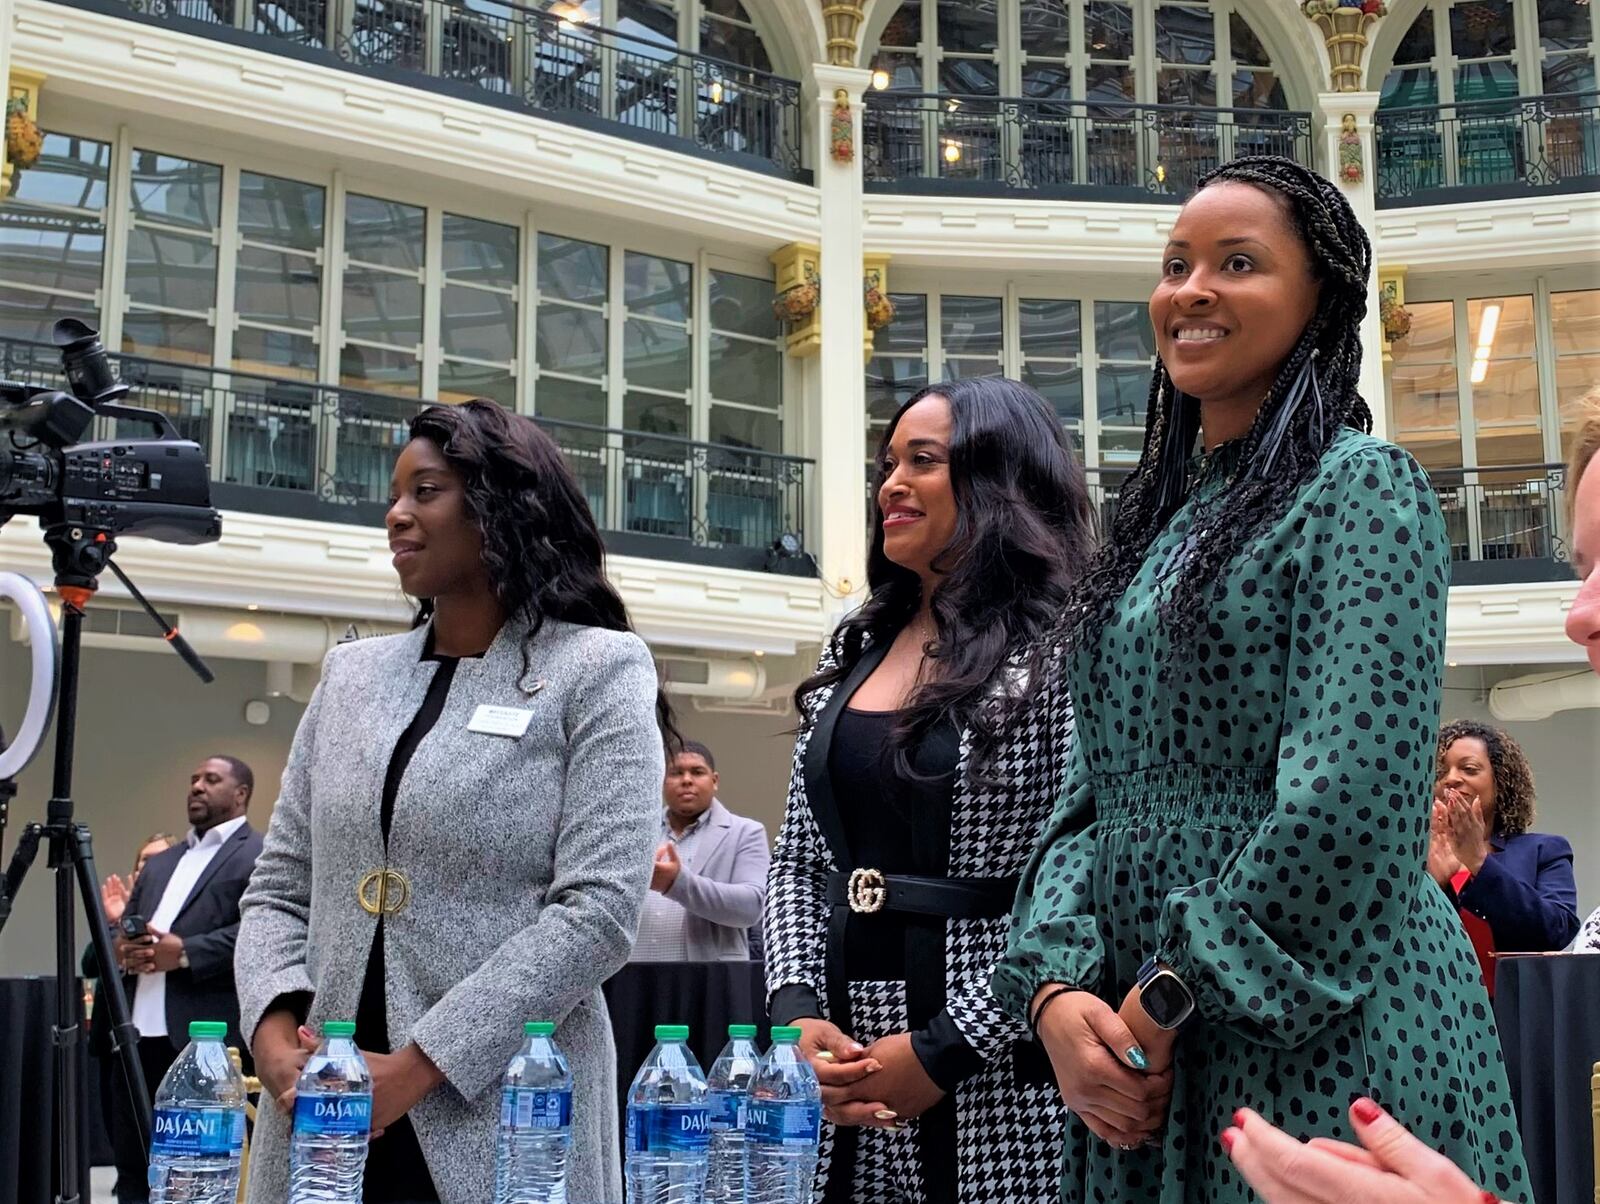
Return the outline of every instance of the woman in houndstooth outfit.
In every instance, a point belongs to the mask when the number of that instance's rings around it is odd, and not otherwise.
[[[765,917],[772,1022],[797,1025],[823,1085],[827,1120],[815,1199],[883,1204],[1038,1204],[1055,1199],[1065,1116],[1047,1060],[1022,1025],[1003,1014],[989,993],[989,970],[1004,949],[1007,916],[1017,880],[1058,789],[1072,718],[1038,646],[1090,549],[1094,524],[1081,469],[1050,405],[1016,381],[988,378],[943,383],[912,397],[890,423],[882,446],[867,604],[839,625],[815,673],[796,693],[802,716],[785,819],[773,857]]]

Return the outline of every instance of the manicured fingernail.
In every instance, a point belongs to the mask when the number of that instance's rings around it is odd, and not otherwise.
[[[1369,1098],[1363,1097],[1355,1101],[1352,1107],[1352,1112],[1358,1121],[1364,1124],[1373,1124],[1381,1115],[1381,1108]]]
[[[857,1053],[864,1052],[865,1047],[859,1043],[853,1043],[850,1044],[849,1048],[852,1053]]]
[[[1132,1046],[1126,1052],[1125,1057],[1127,1062],[1133,1067],[1142,1071],[1148,1069],[1148,1061],[1145,1054],[1139,1046]]]
[[[898,1113],[891,1110],[883,1109],[875,1112],[874,1115],[877,1120],[890,1121],[898,1119]]]
[[[901,1124],[896,1123],[883,1126],[884,1131],[891,1132],[905,1132],[909,1131],[909,1125]]]
[[[878,1072],[882,1069],[882,1064],[874,1060],[866,1062],[865,1073],[870,1074]]]
[[[1229,1128],[1220,1135],[1220,1142],[1225,1152],[1231,1155],[1232,1150],[1238,1135],[1237,1131],[1233,1128]]]
[[[1492,1192],[1484,1189],[1481,1194],[1481,1200],[1482,1204],[1501,1204],[1500,1198]]]
[[[834,1061],[834,1054],[828,1050],[822,1050],[817,1052],[814,1056],[816,1060],[825,1061]]]
[[[1245,1110],[1241,1108],[1233,1112],[1232,1122],[1235,1127],[1242,1128],[1245,1123]]]

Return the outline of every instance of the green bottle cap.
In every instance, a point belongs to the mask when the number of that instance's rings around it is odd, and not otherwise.
[[[802,1029],[797,1026],[774,1026],[771,1030],[771,1036],[774,1043],[783,1044],[797,1044],[802,1037]]]
[[[543,1021],[530,1021],[524,1023],[524,1033],[528,1036],[549,1037],[555,1032],[556,1026],[553,1022]]]
[[[686,1042],[689,1035],[689,1027],[685,1025],[657,1025],[654,1030],[655,1039],[659,1042]]]
[[[757,1025],[732,1024],[728,1026],[727,1032],[730,1038],[744,1039],[754,1039],[757,1034]]]
[[[196,1020],[189,1023],[188,1034],[191,1040],[214,1039],[220,1040],[225,1038],[227,1031],[227,1026],[225,1022]]]
[[[322,1025],[324,1038],[346,1038],[354,1036],[356,1027],[355,1023],[350,1021],[327,1021]]]

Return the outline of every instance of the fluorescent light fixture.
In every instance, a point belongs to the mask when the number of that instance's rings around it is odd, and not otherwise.
[[[1470,377],[1470,382],[1475,385],[1483,383],[1486,378],[1489,365],[1488,358],[1475,358],[1473,362]]]
[[[890,74],[886,69],[878,68],[873,70],[871,77],[871,83],[873,88],[880,91],[885,90],[889,87],[891,80]]]
[[[1501,313],[1501,306],[1497,304],[1486,305],[1481,314],[1477,343],[1479,349],[1483,350],[1491,347],[1495,337]]]

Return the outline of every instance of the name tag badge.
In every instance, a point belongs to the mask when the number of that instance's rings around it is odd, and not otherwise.
[[[467,729],[472,732],[515,738],[519,738],[525,734],[531,721],[532,711],[528,709],[483,704],[477,707]]]

